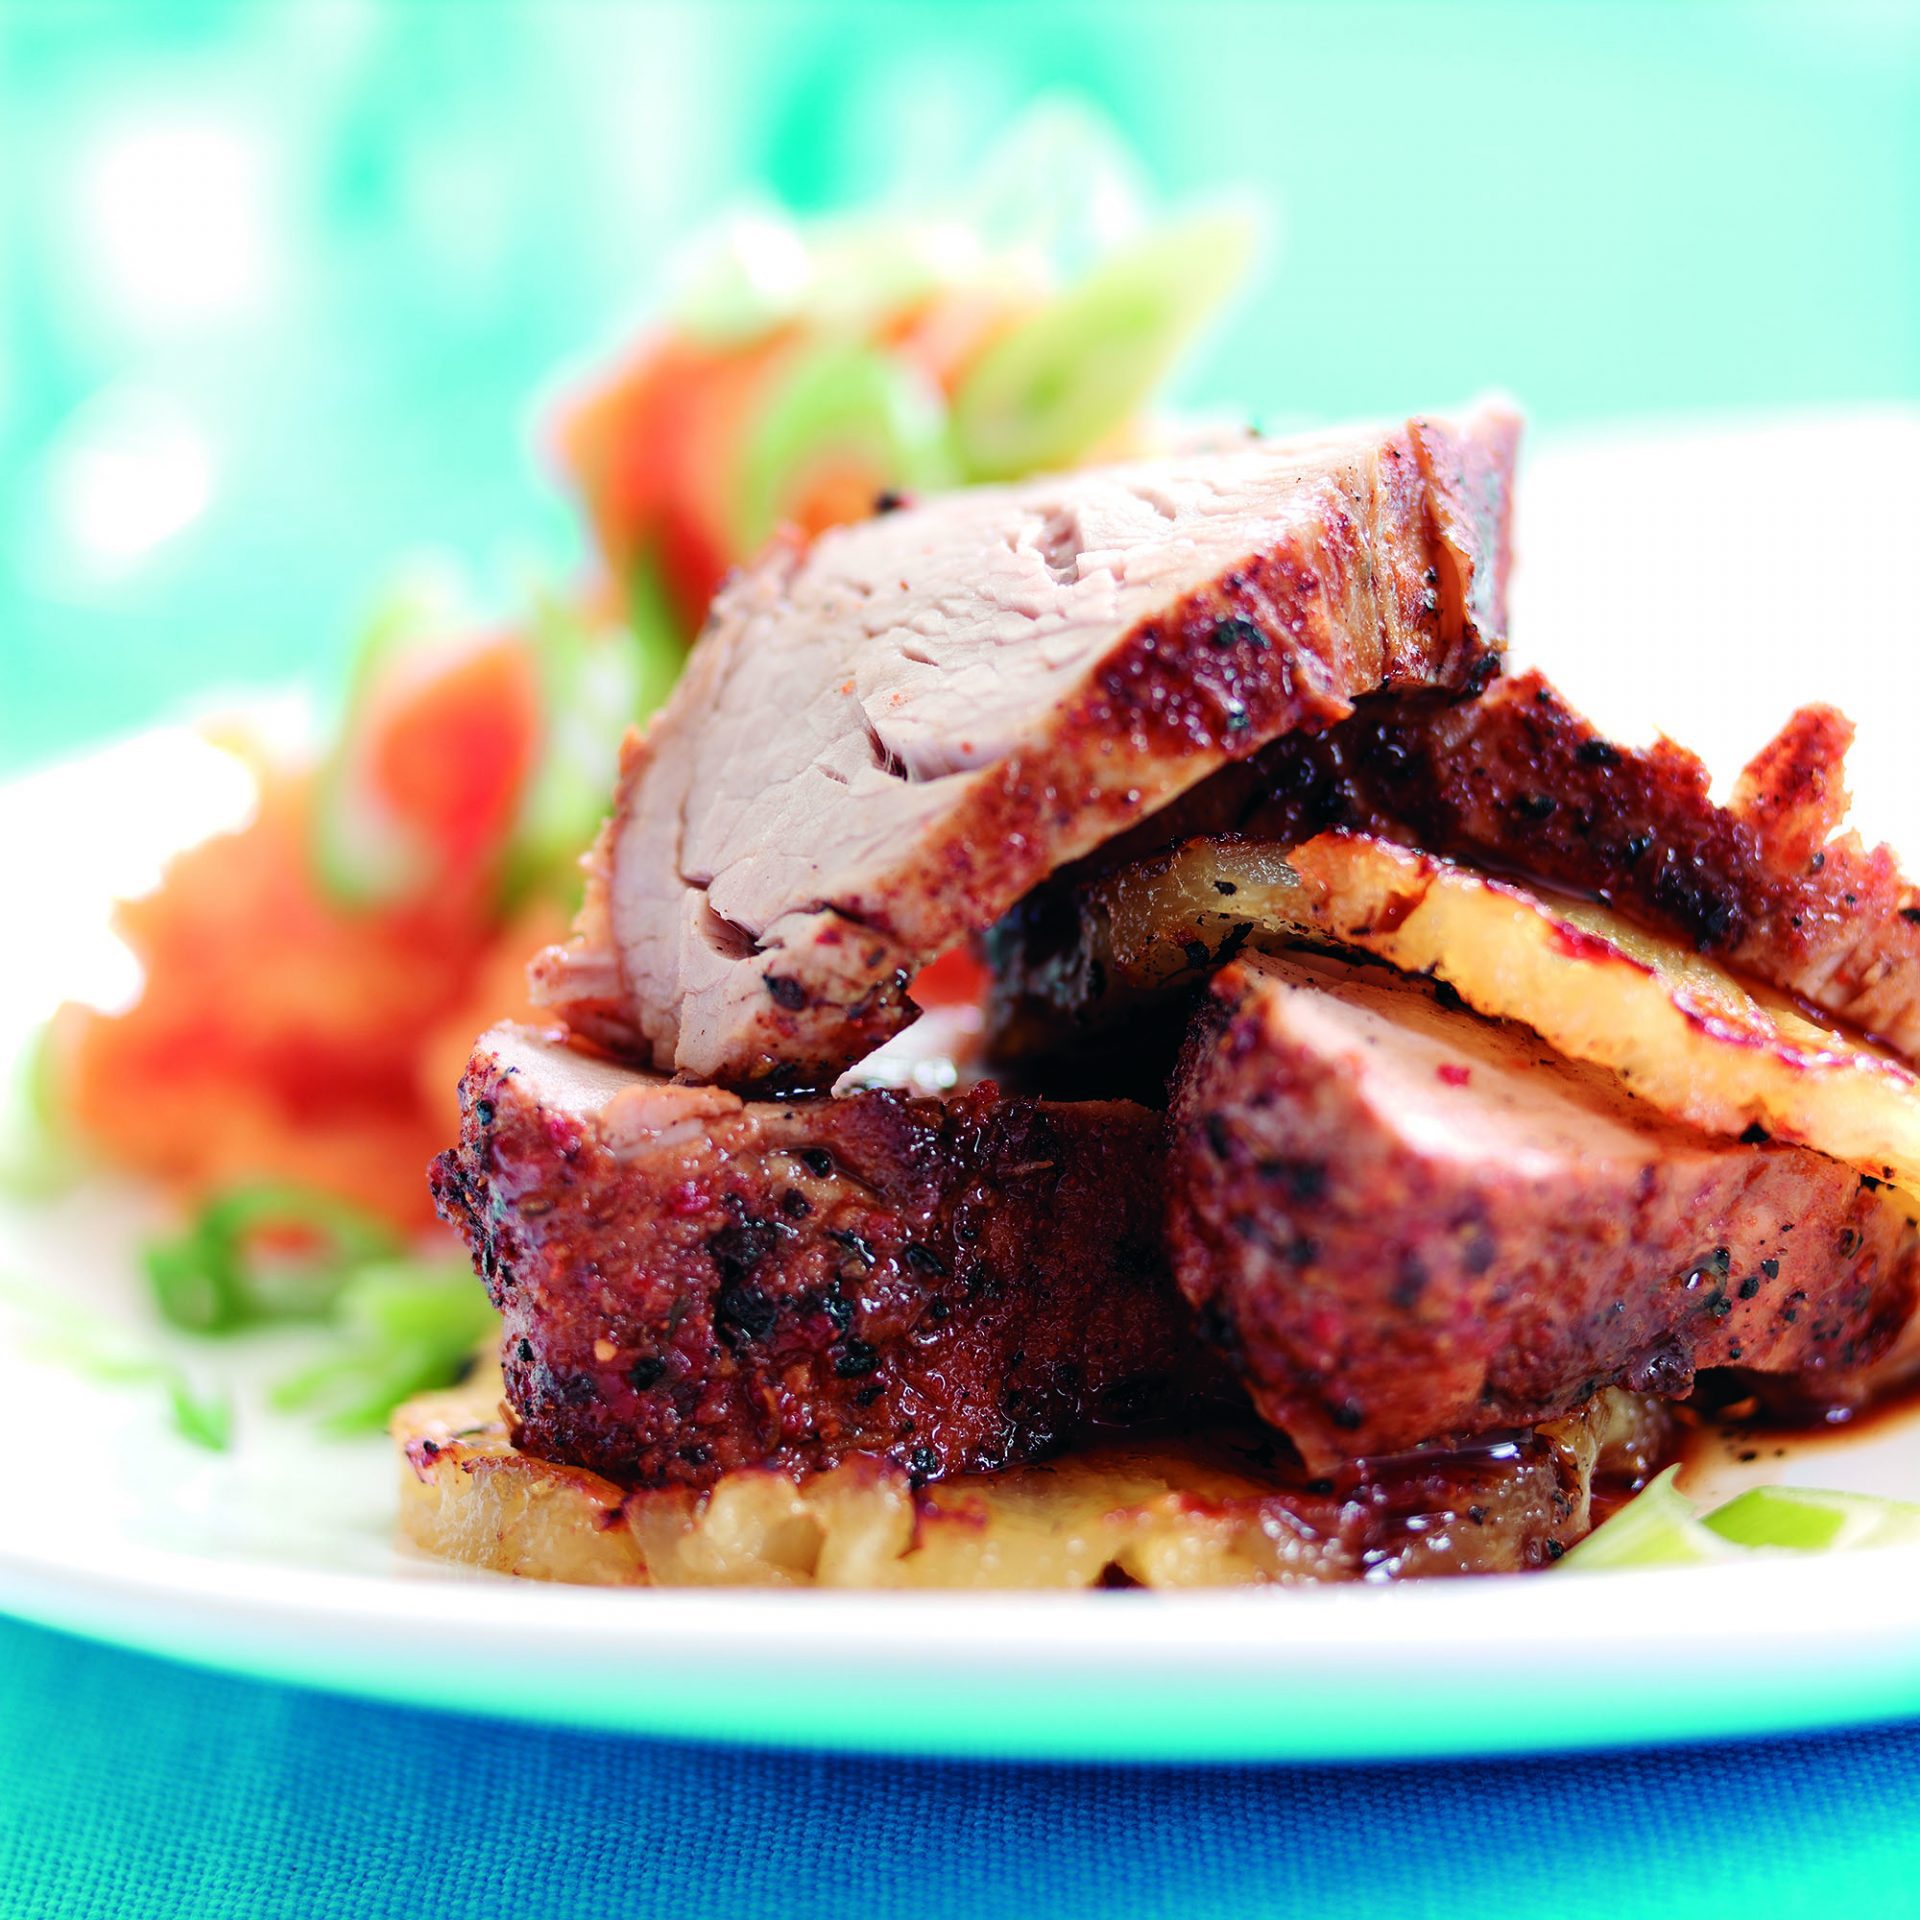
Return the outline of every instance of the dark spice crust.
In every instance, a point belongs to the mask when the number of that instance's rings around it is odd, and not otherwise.
[[[1664,738],[1645,750],[1607,741],[1536,672],[1499,684],[1475,704],[1403,703],[1402,713],[1357,725],[1347,748],[1353,800],[1364,809],[1398,820],[1434,851],[1483,858],[1604,899],[1656,930],[1671,933],[1920,1056],[1920,934],[1914,893],[1888,851],[1840,831],[1848,805],[1843,764],[1853,727],[1831,707],[1802,707],[1745,769],[1726,808],[1711,801],[1708,772],[1696,757]],[[1274,755],[1277,778],[1298,783],[1301,772],[1281,765],[1284,748]],[[1256,810],[1251,830],[1264,832],[1264,814]]]
[[[1805,1148],[1720,1142],[1674,1126],[1671,1151],[1630,1180],[1605,1167],[1543,1187],[1485,1159],[1417,1153],[1358,1097],[1351,1075],[1288,1044],[1267,1019],[1277,986],[1243,962],[1221,972],[1194,1026],[1176,1078],[1168,1147],[1169,1241],[1175,1273],[1205,1332],[1239,1370],[1263,1416],[1286,1432],[1311,1465],[1555,1418],[1606,1385],[1684,1397],[1701,1370],[1730,1366],[1794,1377],[1809,1391],[1864,1368],[1887,1349],[1915,1302],[1916,1237],[1904,1198]]]
[[[1607,740],[1534,671],[1464,701],[1422,692],[1366,699],[1346,722],[1314,735],[1291,735],[1190,793],[1141,832],[1025,900],[993,933],[998,1025],[1031,1044],[1049,1021],[1076,1010],[1058,1003],[1073,973],[1062,961],[1078,921],[1077,880],[1193,835],[1227,832],[1293,845],[1333,827],[1360,830],[1600,898],[1648,928],[1676,937],[1877,1036],[1920,1061],[1920,900],[1887,850],[1839,832],[1847,807],[1843,759],[1853,730],[1833,709],[1803,707],[1745,770],[1726,808],[1713,803],[1703,763],[1667,739],[1641,750]]]
[[[871,1091],[831,1100],[751,1104],[702,1119],[670,1144],[616,1152],[593,1120],[543,1107],[497,1055],[481,1051],[462,1082],[462,1142],[435,1162],[431,1180],[442,1215],[463,1233],[504,1324],[502,1354],[516,1445],[541,1458],[590,1469],[629,1486],[705,1486],[735,1467],[822,1468],[856,1451],[883,1454],[924,1480],[1032,1459],[1091,1429],[1178,1416],[1227,1391],[1223,1373],[1197,1343],[1160,1251],[1161,1125],[1158,1116],[1124,1103],[1054,1106],[979,1087],[942,1102]]]

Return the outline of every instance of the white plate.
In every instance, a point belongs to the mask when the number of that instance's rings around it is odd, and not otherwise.
[[[302,1351],[291,1337],[173,1351],[239,1394],[238,1446],[213,1456],[176,1438],[156,1394],[92,1383],[28,1357],[16,1326],[0,1348],[0,1390],[18,1463],[0,1536],[0,1606],[27,1618],[221,1668],[408,1702],[633,1731],[903,1752],[1146,1759],[1339,1758],[1504,1752],[1834,1725],[1920,1711],[1920,1551],[1671,1571],[1441,1582],[1392,1590],[969,1597],[575,1591],[447,1572],[389,1545],[393,1467],[381,1442],[342,1446],[263,1410],[261,1390]],[[1662,723],[1728,774],[1800,697],[1832,698],[1860,718],[1856,816],[1869,834],[1920,848],[1907,744],[1920,693],[1920,629],[1896,580],[1920,513],[1920,416],[1883,417],[1641,437],[1543,454],[1523,487],[1516,656],[1542,662],[1599,719],[1635,734]],[[24,1019],[62,991],[123,991],[125,968],[99,936],[104,898],[150,878],[158,851],[245,803],[221,765],[183,735],[163,733],[0,792],[1,899],[33,908],[36,930],[0,959],[0,1006]],[[56,1291],[110,1323],[146,1323],[132,1251],[156,1213],[140,1193],[94,1187],[51,1206],[0,1212],[0,1278]],[[1895,1425],[1717,1471],[1715,1496],[1744,1476],[1920,1495],[1920,1426]]]

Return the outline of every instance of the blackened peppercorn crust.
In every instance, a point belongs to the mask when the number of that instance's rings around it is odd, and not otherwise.
[[[759,1102],[625,1072],[522,1029],[498,1028],[481,1041],[462,1084],[462,1141],[435,1163],[431,1178],[442,1215],[462,1233],[505,1324],[502,1353],[516,1445],[633,1486],[706,1485],[736,1466],[821,1469],[854,1452],[882,1453],[924,1480],[1036,1458],[1091,1429],[1193,1416],[1230,1392],[1224,1373],[1196,1341],[1161,1254],[1161,1117],[1128,1103],[1052,1104],[977,1087],[940,1101],[877,1091],[788,1103]]]
[[[1802,707],[1748,766],[1724,808],[1710,799],[1708,771],[1695,756],[1664,738],[1644,750],[1608,741],[1537,672],[1526,672],[1465,701],[1421,692],[1364,699],[1349,720],[1315,735],[1293,734],[1194,790],[1140,831],[1032,894],[992,932],[997,1025],[1031,1049],[1053,1021],[1066,1036],[1077,1016],[1069,948],[1079,921],[1077,881],[1195,835],[1228,832],[1293,845],[1332,827],[1357,829],[1601,899],[1653,931],[1673,936],[1878,1037],[1920,1063],[1920,899],[1887,850],[1840,831],[1848,805],[1843,762],[1853,729],[1832,708]]]

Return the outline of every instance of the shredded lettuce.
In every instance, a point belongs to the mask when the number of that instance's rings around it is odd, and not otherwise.
[[[222,1391],[200,1388],[184,1368],[156,1352],[129,1327],[104,1325],[74,1306],[12,1282],[0,1287],[0,1296],[19,1311],[27,1325],[23,1349],[32,1356],[104,1385],[159,1389],[165,1397],[175,1430],[190,1443],[211,1451],[224,1451],[231,1445],[233,1421],[231,1399]]]

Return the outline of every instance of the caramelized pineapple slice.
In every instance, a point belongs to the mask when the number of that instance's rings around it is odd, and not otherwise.
[[[1091,887],[1088,940],[1106,991],[1126,995],[1156,991],[1202,973],[1245,945],[1268,950],[1306,943],[1361,953],[1445,983],[1478,1013],[1524,1024],[1569,1058],[1604,1066],[1655,1108],[1712,1132],[1736,1136],[1750,1129],[1820,1150],[1876,1178],[1920,1191],[1920,1076],[1880,1047],[1812,1020],[1782,995],[1746,986],[1705,957],[1642,931],[1602,907],[1486,876],[1436,856],[1361,834],[1331,831],[1292,849],[1228,839],[1200,840],[1116,873]]]
[[[403,1541],[437,1558],[524,1577],[596,1585],[1081,1590],[1116,1579],[1162,1588],[1313,1582],[1507,1570],[1548,1563],[1587,1532],[1595,1471],[1636,1484],[1652,1472],[1671,1438],[1671,1417],[1661,1403],[1608,1389],[1566,1418],[1502,1446],[1377,1464],[1351,1488],[1306,1487],[1269,1463],[1274,1441],[1256,1434],[1104,1442],[1048,1463],[915,1488],[903,1470],[868,1455],[798,1480],[766,1468],[733,1472],[710,1491],[629,1492],[594,1474],[537,1460],[514,1449],[499,1415],[500,1374],[488,1367],[469,1385],[403,1405],[392,1428],[403,1455],[399,1524]]]

